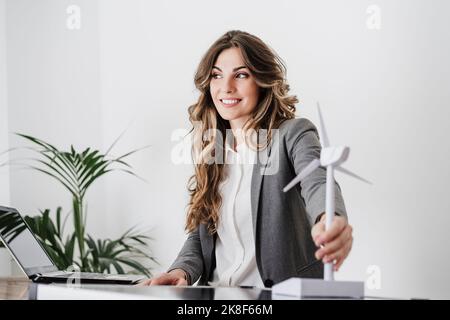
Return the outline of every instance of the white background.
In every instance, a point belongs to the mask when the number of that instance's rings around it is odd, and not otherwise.
[[[372,187],[346,177],[336,176],[341,185],[355,236],[353,251],[338,275],[338,279],[373,280],[372,265],[380,272],[381,288],[367,287],[369,294],[380,296],[450,298],[450,258],[445,244],[449,242],[450,202],[445,182],[450,179],[448,129],[450,125],[450,22],[448,18],[450,3],[444,0],[348,1],[230,1],[214,3],[210,1],[28,0],[0,0],[0,150],[24,144],[10,132],[28,133],[63,147],[73,144],[79,149],[89,146],[105,150],[124,129],[129,128],[115,150],[116,155],[149,144],[150,148],[130,158],[130,162],[147,184],[121,173],[114,173],[99,181],[89,195],[88,232],[98,237],[117,237],[127,228],[138,224],[153,236],[152,249],[160,264],[154,271],[164,271],[176,256],[185,238],[183,227],[188,195],[185,184],[192,171],[191,165],[175,165],[171,160],[171,150],[177,143],[170,140],[172,132],[179,128],[189,129],[187,107],[196,101],[193,76],[201,56],[214,40],[230,29],[241,29],[257,35],[274,48],[286,63],[292,92],[299,96],[298,115],[307,117],[317,124],[315,101],[320,100],[332,143],[349,145],[352,150],[346,167],[374,182]],[[30,171],[0,168],[0,202],[19,208],[22,213],[35,214],[38,208],[70,207],[68,196],[53,180]],[[69,30],[66,26],[68,15],[65,10],[71,3],[81,7],[81,30]],[[367,22],[372,15],[365,10],[375,4],[381,11],[380,29],[368,29]]]
[[[8,117],[6,75],[6,53],[5,46],[6,42],[5,35],[5,2],[0,0],[0,80],[0,154],[8,148]],[[9,191],[9,170],[7,170],[0,168],[0,204],[7,204],[10,198]],[[0,276],[6,276],[10,274],[10,262],[9,255],[6,251],[6,249],[0,249]],[[5,155],[0,156],[0,163],[7,161],[9,156]]]

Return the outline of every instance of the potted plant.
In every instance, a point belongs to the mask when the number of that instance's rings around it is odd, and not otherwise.
[[[29,148],[37,157],[32,158],[29,167],[51,177],[60,184],[71,194],[72,210],[64,216],[61,207],[56,208],[55,219],[51,219],[51,209],[40,210],[40,214],[36,216],[25,216],[25,220],[42,244],[59,269],[75,268],[85,272],[115,273],[126,274],[126,268],[130,269],[129,273],[137,273],[151,276],[151,265],[158,262],[150,253],[149,244],[151,238],[143,232],[138,232],[134,227],[126,231],[118,239],[96,239],[86,232],[86,218],[87,214],[86,197],[88,191],[95,181],[109,172],[120,171],[136,176],[131,167],[125,160],[129,156],[142,149],[137,149],[118,157],[111,157],[109,153],[118,140],[118,138],[105,153],[88,148],[79,153],[72,145],[69,151],[60,150],[49,143],[31,136],[23,134],[16,134],[32,144]],[[71,215],[73,222],[73,230],[67,233],[65,229],[67,220]]]

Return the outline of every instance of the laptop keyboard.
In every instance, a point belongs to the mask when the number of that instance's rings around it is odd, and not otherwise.
[[[70,277],[88,279],[120,279],[118,280],[128,279],[127,275],[107,274],[94,273],[84,272],[57,272],[53,273],[48,273],[44,276],[48,276],[60,278],[68,278]]]

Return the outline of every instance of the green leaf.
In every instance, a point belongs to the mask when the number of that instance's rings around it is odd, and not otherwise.
[[[125,259],[118,259],[116,260],[131,267],[134,269],[149,277],[151,276],[151,275],[147,268],[137,261],[131,259],[127,259],[123,258]]]
[[[65,251],[65,257],[66,255],[68,262],[69,260],[71,265],[72,264],[74,252],[76,237],[75,233],[74,232],[70,238],[69,237],[64,247]]]
[[[58,236],[61,236],[61,212],[62,208],[58,206],[56,214],[56,218],[57,222],[56,221],[57,228],[57,232]]]
[[[33,143],[43,147],[45,149],[41,151],[34,150],[42,155],[46,155],[46,151],[51,153],[60,160],[65,163],[65,164],[68,169],[72,169],[70,163],[65,162],[65,160],[62,156],[62,152],[60,152],[57,148],[52,145],[48,143],[33,137],[26,135],[18,133],[15,134],[26,139],[32,142]],[[72,174],[75,175],[75,172],[72,171]]]
[[[87,163],[85,163],[85,166],[83,170],[80,175],[79,180],[80,189],[82,189],[83,185],[86,181],[87,180],[94,175],[97,170],[101,170],[102,167],[105,167],[109,165],[107,160],[104,160],[104,157],[101,155],[97,155],[99,156],[95,156]]]
[[[47,158],[51,162],[46,162],[42,160],[38,159],[36,161],[42,164],[50,169],[57,175],[62,179],[64,180],[75,189],[77,181],[76,182],[76,177],[74,177],[68,172],[70,171],[67,167],[65,168],[62,166],[53,158],[44,153],[42,153],[43,156]],[[54,164],[55,166],[51,165]]]
[[[44,170],[37,167],[32,166],[30,167],[36,170],[44,173],[56,179],[57,180],[66,187],[66,188],[72,195],[74,197],[78,196],[77,191],[72,189],[70,186],[69,186],[62,180],[56,176]]]
[[[118,274],[124,274],[125,272],[123,268],[122,268],[118,262],[114,261],[112,261],[112,263],[116,270]]]

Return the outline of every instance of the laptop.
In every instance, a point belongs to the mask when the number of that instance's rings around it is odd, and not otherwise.
[[[4,207],[0,206],[0,239],[13,257],[22,270],[33,282],[42,283],[68,283],[73,282],[95,284],[119,284],[130,285],[135,284],[146,277],[141,276],[79,272],[72,272],[59,270],[17,210],[13,208]]]

